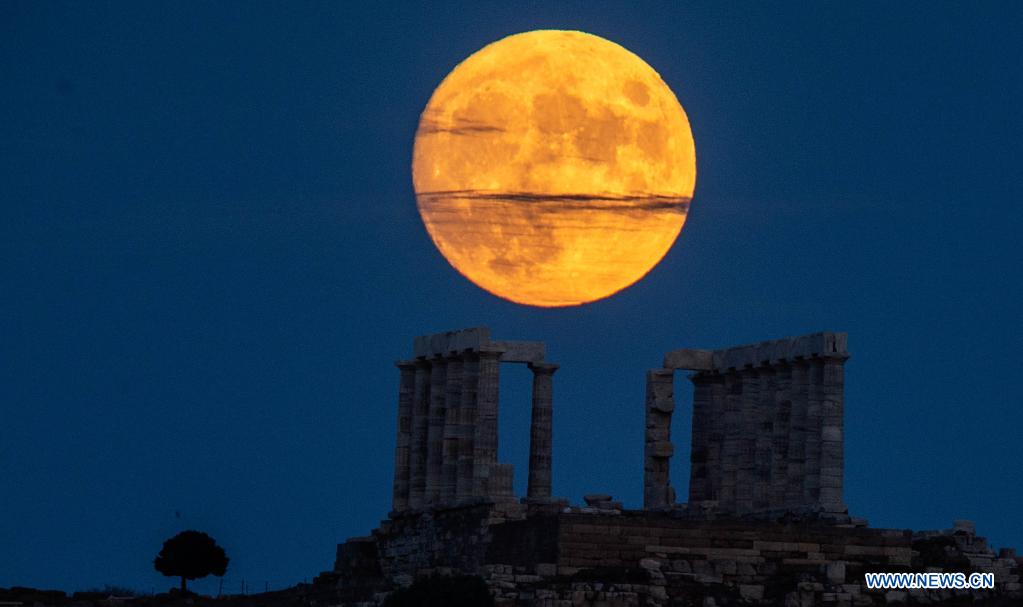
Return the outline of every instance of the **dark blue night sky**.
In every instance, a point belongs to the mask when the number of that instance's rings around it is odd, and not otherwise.
[[[579,501],[584,493],[608,491],[634,507],[641,502],[644,373],[670,348],[724,346],[820,330],[850,332],[846,409],[846,502],[876,527],[947,528],[954,518],[972,518],[995,545],[1023,546],[1021,265],[1023,122],[1023,10],[1018,3],[738,3],[722,6],[485,3],[352,6],[348,3],[2,3],[0,12],[0,583],[75,590],[118,584],[147,591],[176,585],[151,567],[162,540],[185,527],[200,528],[216,537],[232,558],[224,589],[281,587],[330,568],[336,542],[372,529],[389,510],[398,373],[391,362],[409,354],[413,335],[486,323],[502,339],[542,339],[561,368],[555,379],[555,493]],[[459,276],[433,247],[417,214],[410,179],[411,144],[419,116],[434,87],[463,58],[501,36],[538,28],[580,29],[611,39],[645,58],[674,90],[693,124],[699,174],[692,210],[682,236],[661,264],[641,282],[608,300],[570,310],[529,309],[490,296]],[[503,377],[501,453],[525,483],[529,371],[511,367]],[[687,403],[675,424],[677,450],[688,453]],[[684,496],[689,472],[684,456],[675,458],[674,482]],[[195,588],[215,592],[215,579]]]

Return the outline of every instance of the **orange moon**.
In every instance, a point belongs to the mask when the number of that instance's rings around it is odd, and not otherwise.
[[[465,277],[488,292],[516,303],[545,307],[580,305],[607,297],[642,279],[665,255],[683,228],[696,180],[695,149],[688,118],[672,91],[649,65],[625,48],[599,37],[576,31],[541,30],[513,35],[486,46],[463,61],[437,86],[422,115],[415,138],[412,169],[418,209],[430,236],[444,257]]]

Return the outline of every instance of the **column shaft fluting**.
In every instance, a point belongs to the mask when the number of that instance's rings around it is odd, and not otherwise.
[[[806,426],[808,407],[808,363],[804,360],[793,360],[791,367],[791,407],[788,446],[787,454],[786,491],[785,503],[787,508],[798,508],[804,505],[804,479],[806,448]]]
[[[719,501],[720,508],[728,512],[734,512],[737,504],[737,485],[739,465],[741,459],[742,429],[741,411],[742,407],[742,383],[739,374],[733,370],[724,373],[725,391],[725,396],[723,421],[724,425],[724,434],[722,458],[722,482]]]
[[[425,507],[427,469],[428,435],[428,424],[430,401],[430,391],[431,365],[425,361],[416,361],[415,368],[411,423],[412,431],[410,449],[410,488],[409,507],[415,509]]]
[[[708,499],[718,501],[722,500],[722,489],[724,474],[723,460],[724,456],[725,423],[726,393],[724,378],[720,373],[709,374],[707,380],[710,384],[709,431],[709,442],[707,452],[707,490]]]
[[[411,362],[400,362],[395,364],[400,370],[398,405],[392,502],[392,510],[398,512],[408,509],[410,493],[410,455],[412,426],[412,406],[415,383],[415,364]]]
[[[440,504],[451,505],[455,500],[458,467],[460,420],[463,363],[460,356],[447,359],[446,365],[445,402],[444,425],[442,444],[442,462]]]
[[[479,363],[477,397],[477,419],[474,438],[474,495],[480,497],[490,497],[489,481],[492,470],[497,463],[498,437],[498,405],[500,378],[499,372],[501,352],[482,349],[479,353]]]
[[[456,501],[463,501],[473,496],[474,462],[474,442],[477,417],[477,395],[479,376],[479,360],[475,353],[467,353],[463,356],[462,367],[462,381],[461,400],[459,408],[458,461],[456,488]]]
[[[428,425],[428,430],[426,492],[426,504],[433,507],[439,503],[442,481],[443,441],[446,388],[446,367],[444,359],[437,359],[431,360],[431,371]]]
[[[822,426],[823,370],[823,361],[819,359],[812,359],[808,361],[807,378],[807,407],[804,472],[804,503],[813,504],[819,503],[820,491],[820,461],[822,445],[821,430]]]
[[[529,365],[533,375],[529,462],[527,498],[550,498],[552,489],[552,439],[553,405],[553,375],[559,366],[549,363],[535,363]]]
[[[843,476],[844,456],[843,452],[844,382],[844,369],[845,357],[824,358],[822,384],[822,425],[821,430],[822,444],[820,460],[820,502],[827,511],[842,512],[846,510],[843,495]]]
[[[757,423],[758,419],[759,379],[755,370],[750,367],[737,371],[741,388],[739,412],[741,417],[739,428],[739,458],[736,477],[736,513],[745,514],[753,511],[754,494],[756,490],[755,465],[755,449],[758,432]]]
[[[689,502],[697,502],[715,499],[710,494],[708,483],[708,454],[711,433],[712,385],[707,374],[698,373],[690,376],[693,387],[692,442],[690,459],[691,465],[689,491]]]
[[[772,442],[770,505],[771,509],[780,509],[785,508],[788,483],[789,438],[791,423],[791,366],[781,361],[775,367],[774,408]]]
[[[775,371],[770,365],[756,368],[759,385],[756,416],[756,430],[754,461],[755,488],[753,498],[753,511],[763,511],[770,507],[772,488],[772,456],[775,407]]]

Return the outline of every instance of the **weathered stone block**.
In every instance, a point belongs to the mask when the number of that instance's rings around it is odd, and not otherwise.
[[[976,526],[974,521],[960,519],[953,521],[953,531],[971,536],[976,535]]]
[[[543,342],[529,341],[492,341],[491,346],[502,351],[500,358],[500,362],[519,363],[533,363],[543,361],[546,353],[545,345]]]
[[[651,444],[649,454],[650,456],[660,458],[670,458],[674,453],[674,445],[669,441],[658,441]]]
[[[678,369],[698,371],[709,371],[713,369],[713,351],[709,350],[689,349],[680,349],[669,352],[664,356],[663,367],[670,369]]]
[[[481,347],[490,343],[490,330],[485,326],[415,337],[414,339],[413,348],[415,358],[445,356],[453,352],[460,352],[468,350],[477,350]]]

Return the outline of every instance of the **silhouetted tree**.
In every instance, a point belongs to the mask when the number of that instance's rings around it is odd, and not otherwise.
[[[161,550],[153,562],[156,570],[166,576],[181,577],[181,592],[187,591],[187,581],[201,578],[209,575],[224,576],[229,560],[224,550],[208,534],[188,529],[165,541]]]

